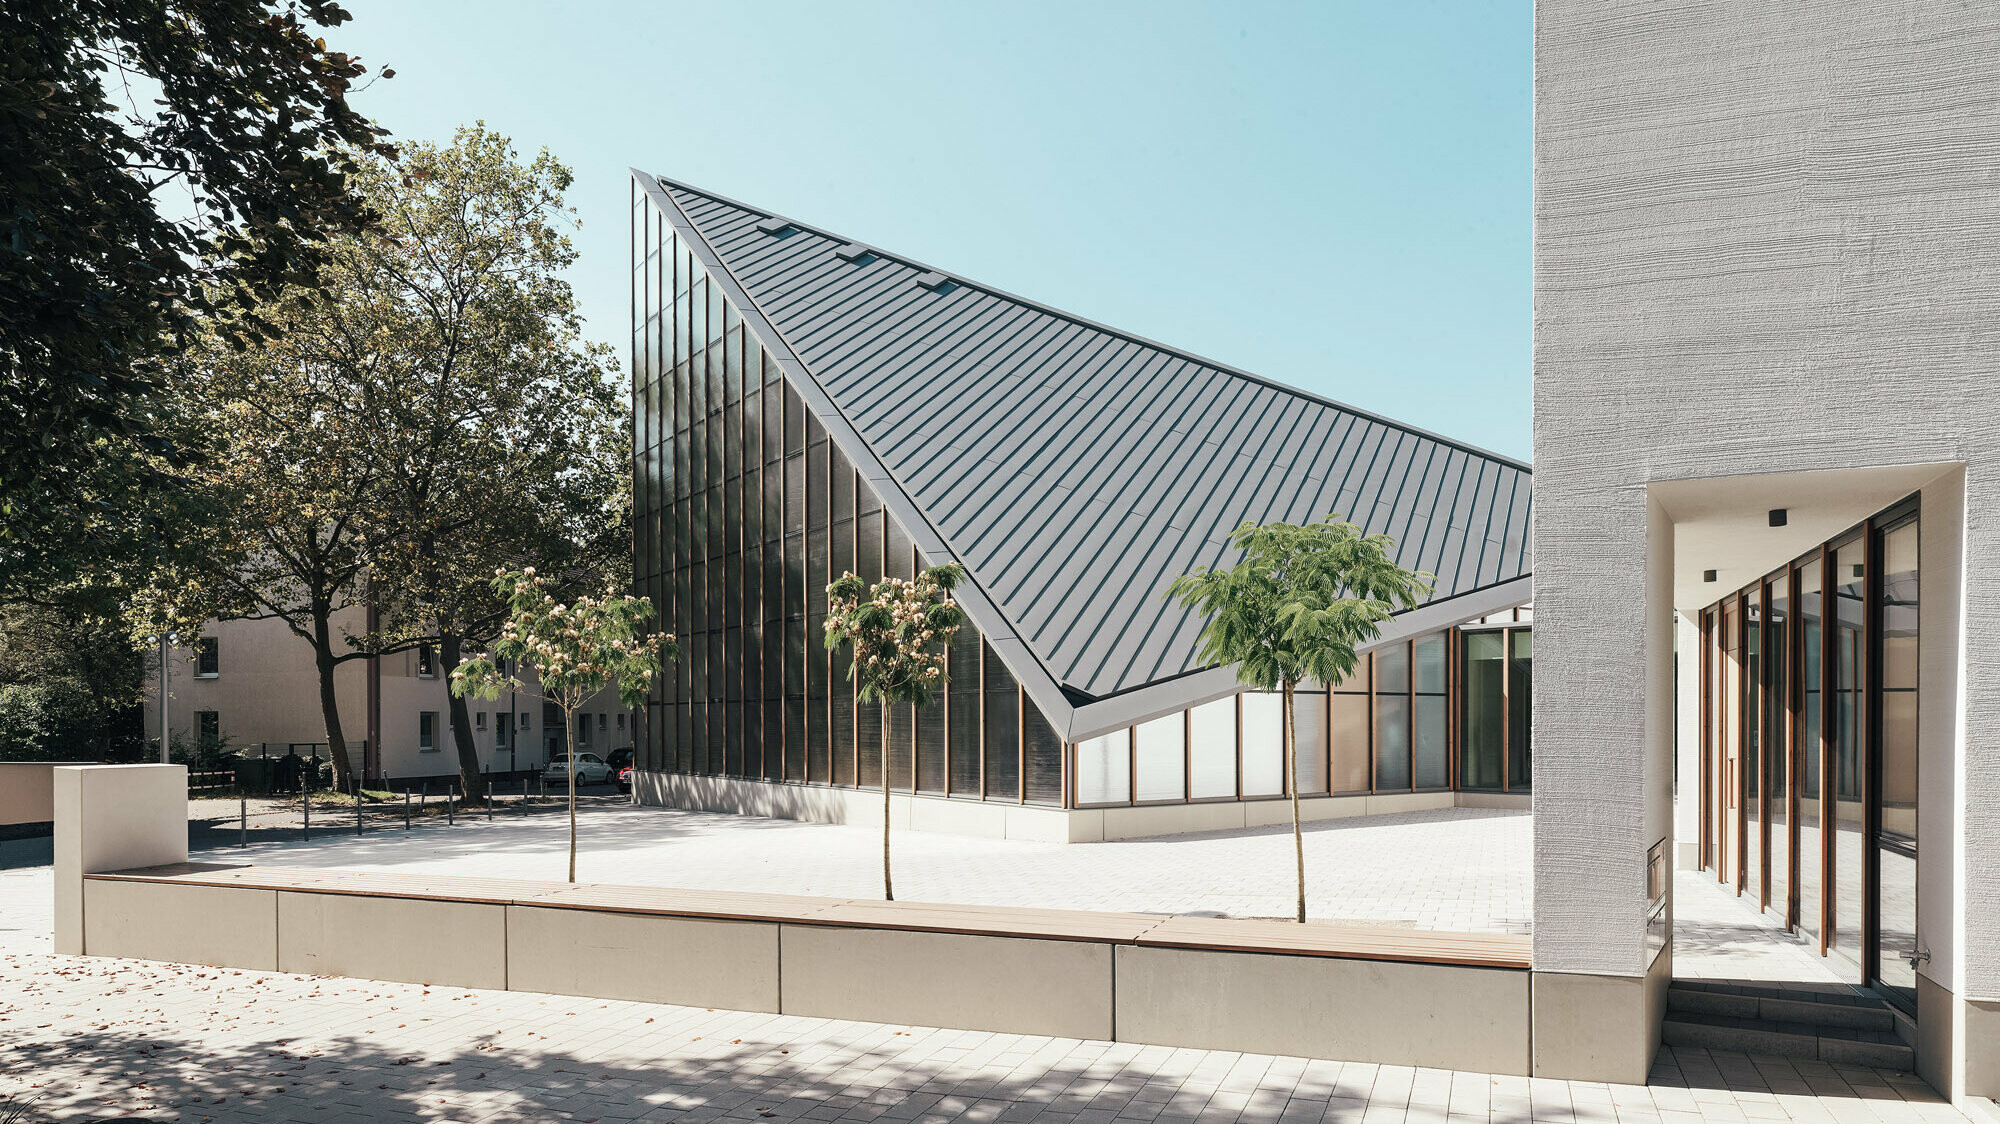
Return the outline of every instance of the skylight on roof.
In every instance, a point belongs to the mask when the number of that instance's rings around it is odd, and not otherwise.
[[[918,286],[936,293],[944,293],[955,287],[955,282],[945,274],[934,270],[923,273],[916,278],[915,282]]]
[[[865,264],[865,259],[872,259],[873,251],[863,244],[851,242],[841,246],[834,250],[835,256],[841,260],[852,263]]]
[[[762,233],[769,235],[780,235],[792,229],[794,225],[787,219],[775,216],[766,219],[756,225],[755,229]]]

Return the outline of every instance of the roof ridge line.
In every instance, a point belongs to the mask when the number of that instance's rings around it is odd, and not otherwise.
[[[773,219],[782,219],[791,226],[846,244],[859,244],[877,255],[920,270],[938,272],[960,284],[1082,326],[1181,357],[1222,373],[1368,419],[1382,425],[1532,474],[1532,464],[1359,407],[1236,367],[1191,351],[1094,320],[994,286],[967,279],[963,275],[866,242],[862,242],[757,206],[655,173],[646,173],[658,182]]]

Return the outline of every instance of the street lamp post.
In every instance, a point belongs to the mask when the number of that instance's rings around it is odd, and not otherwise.
[[[160,646],[160,735],[159,762],[163,764],[170,763],[170,696],[169,687],[170,649],[178,645],[179,638],[177,631],[148,637],[149,642],[157,639]]]

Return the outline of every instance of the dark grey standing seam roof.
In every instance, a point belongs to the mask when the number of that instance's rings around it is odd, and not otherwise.
[[[969,572],[968,611],[1001,652],[1041,706],[1072,739],[1229,692],[1229,669],[1204,669],[1197,653],[1198,619],[1162,598],[1170,579],[1191,568],[1228,564],[1227,534],[1243,522],[1303,521],[1334,512],[1395,539],[1398,563],[1438,575],[1433,599],[1385,631],[1385,639],[1461,621],[1528,598],[1531,474],[1528,466],[1016,297],[884,251],[672,182],[636,173],[711,269],[746,298],[745,316],[770,349],[791,357],[813,385],[807,401],[827,400],[866,450],[848,449],[858,466],[874,460],[922,526],[910,528],[928,555],[938,543]]]

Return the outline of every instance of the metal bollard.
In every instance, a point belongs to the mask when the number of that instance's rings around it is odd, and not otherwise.
[[[301,791],[303,810],[303,840],[310,841],[310,790],[309,786],[301,784]]]
[[[423,784],[419,795],[418,810],[420,814],[424,812],[427,806],[428,784],[427,779]]]
[[[489,824],[492,820],[496,795],[489,767],[485,775],[485,784],[484,789],[486,818]]]
[[[361,835],[363,831],[363,818],[362,813],[363,795],[361,778],[356,777],[352,782],[355,809],[356,813],[355,826],[357,835]]]
[[[455,825],[455,804],[456,782],[449,782],[446,795],[448,825]]]
[[[239,795],[239,829],[240,833],[239,846],[247,847],[247,796]]]
[[[523,811],[526,809],[528,800],[527,781],[524,776],[521,781],[521,798]]]
[[[406,788],[405,793],[405,825],[406,831],[410,829],[411,825],[411,808],[410,795]]]

